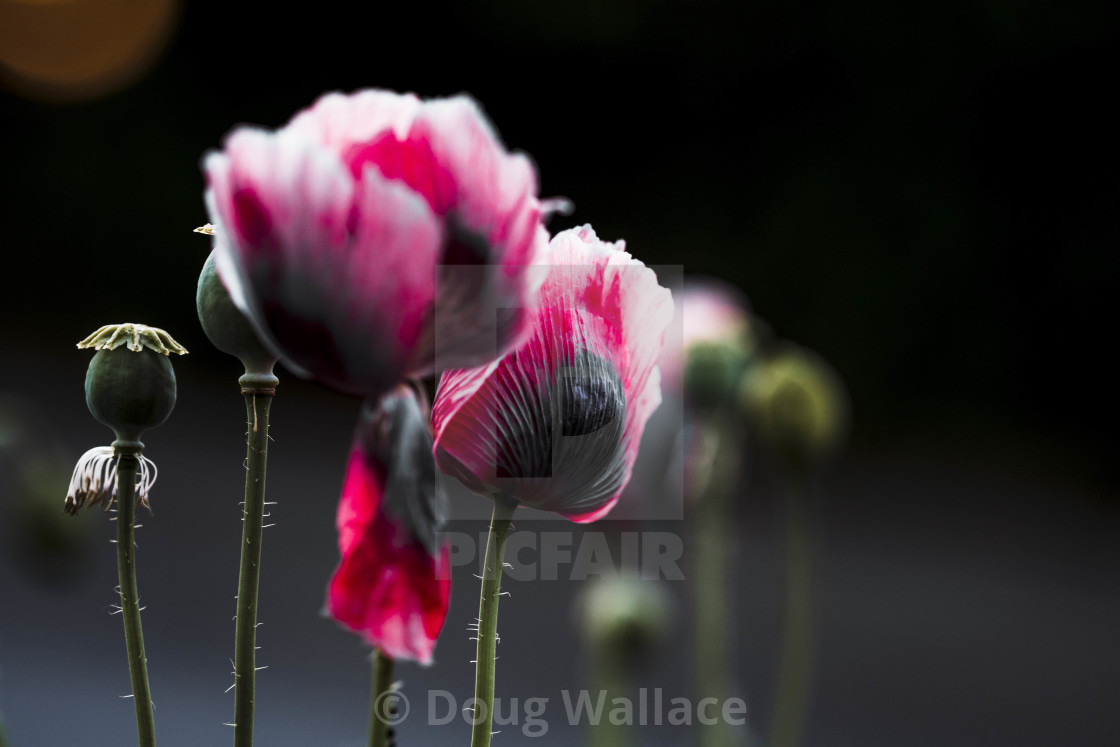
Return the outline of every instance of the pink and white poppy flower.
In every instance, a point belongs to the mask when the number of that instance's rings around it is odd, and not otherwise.
[[[264,343],[293,371],[344,392],[377,398],[407,376],[428,376],[448,368],[478,365],[494,359],[516,345],[527,331],[528,314],[504,310],[530,307],[536,276],[525,271],[548,245],[534,167],[525,155],[508,153],[476,103],[467,96],[421,101],[415,95],[365,89],[350,95],[328,93],[276,132],[241,126],[226,138],[223,150],[205,156],[206,201],[214,232],[218,271],[236,305],[249,317]]]
[[[353,444],[337,516],[341,561],[329,583],[326,613],[394,659],[409,659],[425,664],[431,663],[434,646],[447,614],[450,589],[449,549],[437,536],[445,518],[445,499],[437,485],[431,451],[433,438],[412,390],[400,385],[375,405],[368,401],[364,404]]]
[[[560,514],[576,522],[591,522],[609,513],[630,477],[644,426],[661,400],[657,362],[665,331],[674,311],[670,292],[659,285],[655,273],[625,252],[623,242],[609,243],[599,240],[589,225],[559,233],[551,242],[549,264],[533,314],[532,331],[525,342],[501,359],[483,367],[443,373],[432,412],[437,466],[476,492]]]

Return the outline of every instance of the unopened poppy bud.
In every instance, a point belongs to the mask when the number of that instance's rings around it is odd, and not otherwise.
[[[595,579],[585,584],[576,609],[578,621],[594,655],[613,657],[619,663],[630,666],[647,659],[668,634],[671,624],[671,601],[662,586],[656,581],[623,577]]]
[[[105,326],[78,344],[78,348],[93,348],[97,350],[88,368],[85,383],[87,405],[95,419],[113,429],[119,442],[138,442],[143,432],[164,422],[172,411],[176,398],[176,380],[169,358],[170,353],[185,354],[186,350],[162,330],[143,325],[126,323]]]
[[[739,400],[761,445],[787,468],[795,470],[808,470],[822,465],[835,455],[842,444],[848,425],[848,398],[843,382],[831,366],[818,355],[797,345],[787,343],[745,374],[739,390]]]
[[[197,286],[196,303],[199,320],[206,335],[215,348],[239,359],[244,367],[247,376],[275,380],[273,369],[278,358],[265,348],[249,321],[233,302],[228,291],[218,275],[215,263],[215,255],[212,251],[203,266]]]
[[[666,345],[659,360],[663,390],[684,395],[689,411],[725,407],[734,395],[734,387],[744,366],[752,359],[766,333],[765,325],[751,312],[748,300],[735,287],[711,278],[689,276],[680,291],[674,291],[676,298],[676,328],[679,332],[679,343]]]
[[[701,410],[710,410],[727,404],[734,395],[735,388],[748,362],[749,355],[746,346],[737,338],[726,340],[696,341],[687,349],[684,372],[684,387],[687,400],[691,406]]]

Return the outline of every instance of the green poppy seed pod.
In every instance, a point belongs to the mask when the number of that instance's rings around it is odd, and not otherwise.
[[[847,433],[849,416],[848,396],[842,380],[832,367],[818,355],[797,345],[786,344],[778,348],[759,364],[750,368],[744,376],[739,389],[739,402],[760,445],[786,468],[798,472],[812,471],[824,465],[836,455]]]
[[[272,371],[278,359],[264,347],[250,323],[233,302],[228,291],[218,275],[215,264],[215,255],[212,251],[203,266],[197,286],[196,305],[200,322],[207,337],[218,350],[237,357],[245,368],[246,378],[256,384],[276,386],[276,379]]]
[[[623,577],[594,579],[586,582],[576,606],[577,618],[594,656],[609,656],[615,663],[630,667],[649,659],[666,637],[671,626],[671,601],[661,583],[657,581]]]
[[[103,327],[79,344],[78,348],[93,348],[97,350],[88,368],[85,383],[87,405],[95,419],[113,429],[119,442],[139,442],[142,432],[165,422],[176,402],[176,380],[169,358],[170,353],[184,354],[188,352],[162,330],[136,324],[122,324]]]

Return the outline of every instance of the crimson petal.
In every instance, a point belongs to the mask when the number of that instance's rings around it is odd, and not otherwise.
[[[330,616],[393,658],[411,659],[428,665],[447,613],[450,588],[449,551],[437,535],[446,517],[445,498],[437,484],[431,455],[432,439],[413,392],[400,386],[375,405],[368,400],[363,406],[348,466],[337,517],[341,561],[328,587],[327,611]]]

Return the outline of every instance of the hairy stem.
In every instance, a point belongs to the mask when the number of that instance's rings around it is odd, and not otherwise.
[[[249,429],[247,440],[247,469],[245,485],[240,570],[237,601],[234,663],[235,677],[235,696],[234,739],[235,747],[251,747],[253,740],[255,693],[257,607],[265,498],[268,440],[268,415],[275,388],[248,385],[243,381],[242,390],[245,398]]]
[[[494,496],[494,506],[487,543],[480,600],[476,663],[475,702],[471,747],[489,747],[491,742],[495,675],[496,634],[504,549],[513,512],[518,504]]]
[[[127,655],[136,716],[139,745],[143,747],[155,747],[154,715],[152,706],[142,631],[135,565],[135,536],[136,480],[139,463],[139,444],[117,447],[117,553],[121,612],[123,620]]]

